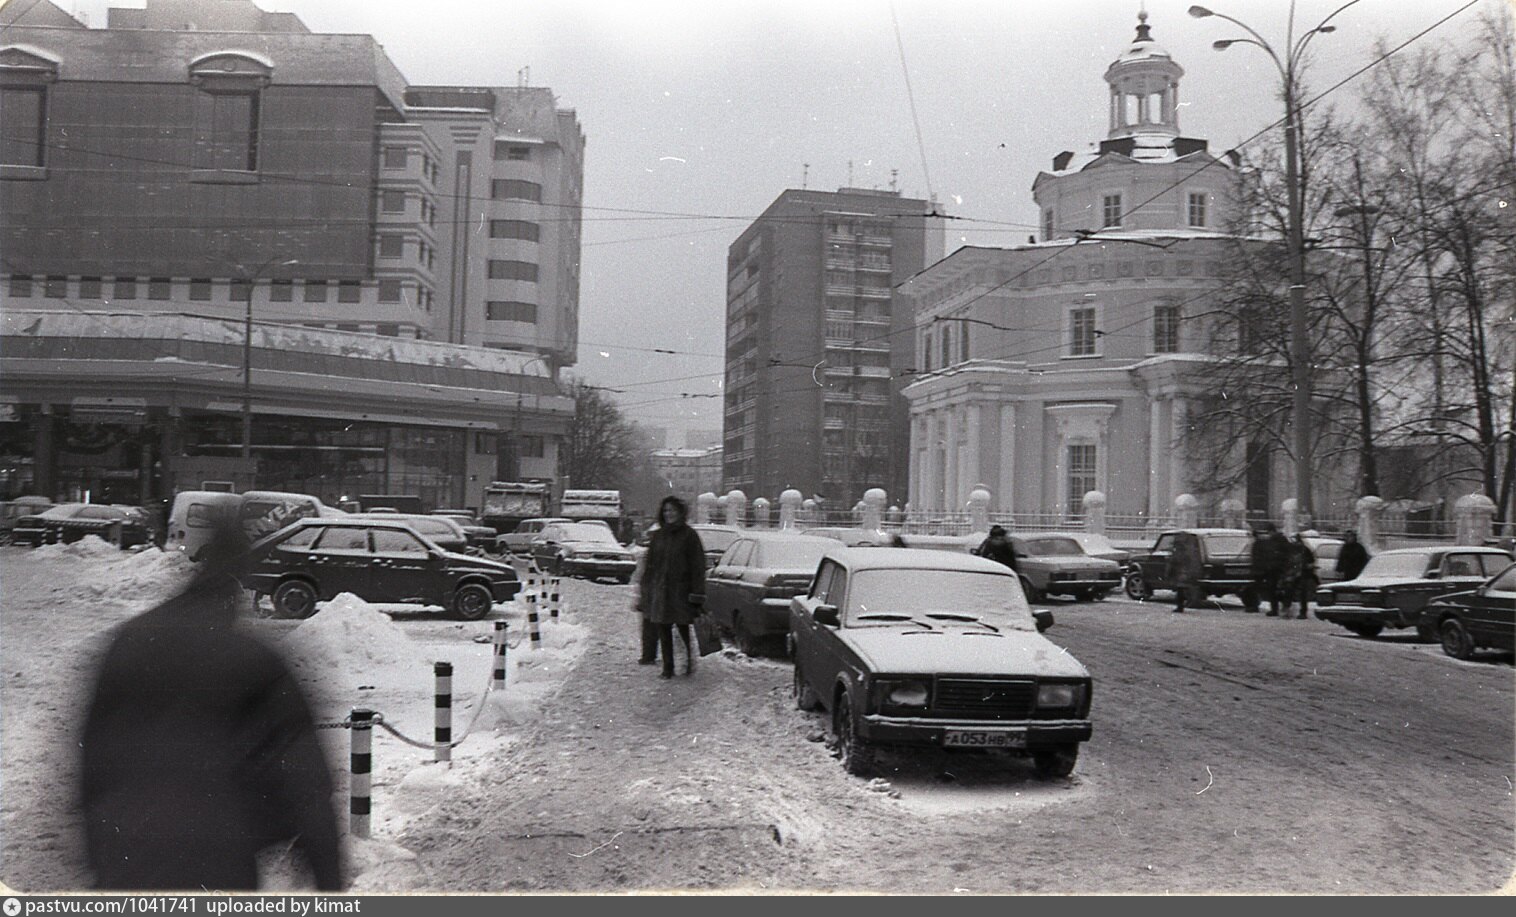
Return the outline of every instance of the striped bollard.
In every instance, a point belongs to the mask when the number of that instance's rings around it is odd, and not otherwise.
[[[451,762],[452,705],[452,680],[453,668],[450,662],[434,662],[435,695],[434,758],[435,762]]]
[[[352,708],[350,716],[351,723],[350,788],[350,833],[357,837],[370,838],[372,747],[372,727],[374,712],[364,708]]]
[[[552,576],[549,581],[549,592],[548,603],[550,618],[555,621],[559,618],[561,607],[560,589],[561,585],[561,579],[557,576]]]
[[[527,605],[527,616],[531,649],[536,650],[541,649],[541,639],[538,608],[538,595],[534,592],[529,592],[526,599]]]
[[[505,690],[507,653],[506,637],[507,631],[507,621],[496,621],[494,635],[494,665],[491,689],[502,692]]]

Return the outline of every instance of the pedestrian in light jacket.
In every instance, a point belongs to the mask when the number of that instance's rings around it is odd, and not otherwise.
[[[685,503],[677,497],[664,497],[659,508],[659,528],[652,534],[639,584],[638,609],[657,630],[663,677],[671,677],[674,673],[673,630],[677,627],[685,648],[685,675],[691,675],[695,667],[695,655],[691,641],[690,626],[703,611],[706,565],[703,546],[698,535],[686,522],[688,510]]]

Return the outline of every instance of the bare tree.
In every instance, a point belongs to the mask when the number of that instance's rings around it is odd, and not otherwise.
[[[648,450],[645,436],[625,418],[619,407],[599,388],[576,379],[568,386],[575,405],[575,414],[560,462],[560,472],[574,488],[599,489],[619,489],[639,462],[645,462]]]

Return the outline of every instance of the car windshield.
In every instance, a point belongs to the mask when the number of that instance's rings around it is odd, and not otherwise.
[[[1203,536],[1208,555],[1242,555],[1250,553],[1251,540],[1247,535],[1213,534]]]
[[[739,532],[720,529],[695,529],[705,550],[709,552],[724,551],[739,537]]]
[[[1084,552],[1077,541],[1071,538],[1041,538],[1029,540],[1025,542],[1026,551],[1029,556],[1082,556]]]
[[[847,626],[887,626],[907,620],[933,626],[949,623],[962,624],[965,618],[998,628],[1035,631],[1035,622],[1030,609],[1013,576],[979,571],[905,568],[863,570],[853,576],[847,590]]]
[[[603,526],[583,523],[564,525],[557,530],[562,540],[611,544],[618,544],[610,530]]]
[[[1428,555],[1416,553],[1414,554],[1381,554],[1371,558],[1360,574],[1361,577],[1423,577],[1428,565]]]
[[[752,565],[770,569],[805,569],[814,570],[819,563],[823,554],[830,546],[824,542],[774,540],[759,543],[757,558]]]
[[[405,520],[413,529],[423,534],[435,536],[439,535],[456,537],[456,532],[448,522],[438,519],[414,518]]]

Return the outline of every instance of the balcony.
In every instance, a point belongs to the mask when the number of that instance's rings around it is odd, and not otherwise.
[[[892,295],[892,290],[887,287],[879,287],[861,286],[857,288],[857,295],[869,299],[890,299]]]
[[[824,288],[827,295],[846,296],[850,297],[854,296],[857,288],[851,284],[845,284],[827,283]]]
[[[866,234],[862,234],[857,237],[857,241],[862,244],[888,246],[892,245],[893,241],[892,237],[888,235]]]

